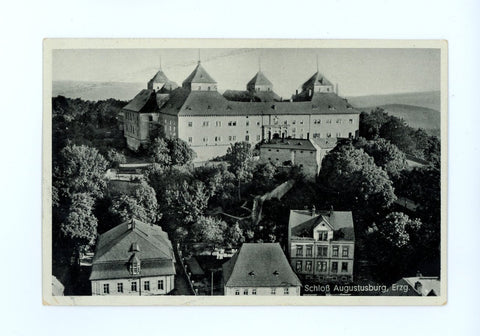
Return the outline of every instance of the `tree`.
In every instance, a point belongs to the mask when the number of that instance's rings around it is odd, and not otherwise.
[[[252,179],[254,188],[256,193],[261,194],[273,189],[277,183],[276,177],[278,173],[278,169],[276,165],[270,162],[263,163],[258,163],[253,170]]]
[[[200,166],[194,169],[193,174],[194,179],[203,182],[210,197],[210,206],[217,205],[225,206],[231,204],[235,196],[235,175],[229,171],[226,163],[221,163],[219,164],[208,164],[204,166]]]
[[[233,144],[228,148],[227,153],[225,157],[227,161],[230,165],[230,169],[232,173],[236,176],[238,185],[238,197],[241,201],[241,183],[246,182],[250,180],[252,176],[253,164],[253,155],[252,151],[251,144],[247,142],[238,142]]]
[[[222,244],[224,242],[224,238],[225,232],[227,228],[227,224],[223,221],[213,217],[200,216],[195,222],[192,226],[192,241],[216,245]]]
[[[225,234],[225,239],[224,243],[229,247],[234,247],[238,246],[245,241],[244,233],[238,222],[233,223],[235,224],[229,226],[226,231]]]
[[[55,164],[53,180],[54,185],[66,196],[70,196],[76,193],[88,193],[95,197],[102,197],[106,184],[104,177],[108,164],[107,160],[99,153],[97,149],[82,145],[67,145],[60,153],[58,160]]]
[[[112,148],[107,153],[107,159],[110,163],[112,167],[114,167],[118,168],[120,164],[125,163],[126,163],[126,158],[124,154]]]
[[[181,139],[177,138],[169,139],[168,138],[167,142],[172,165],[179,165],[181,166],[190,163],[195,157],[195,153],[186,142]]]
[[[420,228],[422,224],[420,220],[416,219],[412,220],[406,214],[399,212],[394,212],[387,215],[386,217],[378,226],[380,237],[386,241],[390,244],[392,248],[401,248],[405,246],[410,243],[411,235],[415,234]]]
[[[408,154],[414,154],[416,148],[415,143],[412,138],[412,129],[406,125],[406,123],[401,119],[391,116],[387,122],[380,127],[380,137],[388,140],[392,143],[396,145],[401,150]]]
[[[166,140],[162,138],[155,138],[148,147],[148,152],[152,160],[152,162],[157,163],[162,166],[167,166],[171,165],[172,161],[170,154],[170,149],[168,148],[168,144]]]
[[[71,202],[68,213],[65,220],[61,225],[61,231],[63,235],[74,242],[74,244],[77,248],[83,245],[93,245],[97,234],[97,218],[93,215],[92,210],[94,199],[87,193],[76,193],[72,195]]]
[[[332,201],[336,201],[338,206],[343,208],[356,209],[373,213],[377,212],[380,209],[388,208],[396,198],[391,181],[388,177],[387,173],[375,164],[373,159],[361,149],[356,149],[352,144],[347,144],[338,146],[327,154],[323,159],[318,182],[320,193],[329,194]]]
[[[399,177],[401,171],[407,167],[406,158],[405,154],[389,141],[382,138],[378,138],[374,140],[365,141],[361,137],[354,147],[361,148],[374,159],[376,165],[381,167],[387,172],[389,176],[395,179]]]
[[[158,211],[157,201],[154,189],[145,183],[140,183],[135,189],[132,195],[127,195],[123,194],[114,196],[109,211],[114,217],[114,222],[123,222],[133,217],[138,219],[147,223],[156,223],[161,216]]]
[[[370,113],[362,112],[360,116],[360,120],[359,131],[360,136],[365,138],[369,140],[375,138],[379,136],[381,127],[388,121],[390,117],[384,110],[380,108],[376,108],[375,110]]]

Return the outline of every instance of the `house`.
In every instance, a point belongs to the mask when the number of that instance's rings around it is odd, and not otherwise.
[[[224,295],[260,295],[265,296],[274,295],[281,296],[285,295],[292,296],[296,296],[300,295],[301,282],[291,268],[279,243],[244,243],[236,254],[228,261],[223,266]]]
[[[331,138],[321,139],[317,138],[313,139],[289,139],[273,139],[260,145],[260,162],[270,162],[282,166],[288,166],[297,165],[301,167],[306,176],[314,179],[318,174],[320,170],[322,160],[327,153],[337,145],[337,138]]]
[[[388,289],[383,295],[388,296],[440,296],[440,281],[438,277],[423,276],[419,274],[415,277],[409,277],[403,278],[393,284]]]
[[[141,222],[135,219],[131,219],[109,230],[98,237],[90,278],[92,291],[92,295],[166,295],[174,289],[175,266],[175,259],[172,245],[166,233],[158,226]]]
[[[124,134],[129,148],[135,150],[148,143],[154,129],[161,129],[164,136],[183,139],[197,153],[197,161],[205,161],[218,156],[224,155],[232,143],[245,141],[255,145],[260,142],[278,138],[349,138],[358,136],[360,112],[352,107],[347,100],[338,96],[330,82],[317,71],[309,80],[303,84],[301,92],[294,95],[291,100],[285,101],[274,92],[273,85],[263,72],[259,71],[246,85],[246,91],[238,91],[226,90],[222,96],[217,90],[217,83],[208,73],[199,60],[197,66],[178,88],[172,84],[163,72],[151,83],[123,108],[122,113]]]
[[[355,239],[353,219],[351,211],[317,211],[314,206],[311,210],[290,210],[288,236],[288,255],[292,268],[301,279],[307,280],[314,280],[318,282],[342,282],[347,283],[353,281],[353,274]]]

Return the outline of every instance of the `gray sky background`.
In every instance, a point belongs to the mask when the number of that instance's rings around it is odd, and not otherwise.
[[[246,84],[258,70],[261,62],[261,69],[272,82],[277,93],[284,98],[289,98],[317,69],[317,56],[319,69],[332,83],[338,83],[341,96],[352,96],[440,90],[440,53],[438,49],[332,49],[200,49],[200,56],[202,63],[211,76],[217,81],[220,93],[227,89],[245,89]],[[162,67],[168,78],[180,84],[192,72],[198,60],[199,49],[79,49],[69,50],[55,50],[53,56],[53,80],[91,81],[98,82],[142,82],[146,84],[158,69],[160,56]]]

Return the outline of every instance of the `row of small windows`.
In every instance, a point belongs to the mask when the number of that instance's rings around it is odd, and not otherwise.
[[[228,136],[228,141],[232,142],[233,141],[237,141],[237,136],[233,135],[232,136]],[[212,139],[214,139],[214,142],[220,142],[222,141],[222,137],[220,136],[216,136]],[[209,137],[203,137],[202,140],[203,143],[208,143],[209,141]],[[193,143],[193,137],[188,137],[187,139],[188,143]],[[257,142],[261,140],[261,136],[257,134],[256,138]],[[248,135],[245,136],[245,141],[250,141],[250,136]]]
[[[230,126],[237,126],[237,121],[228,121],[227,125]],[[208,121],[203,121],[202,123],[202,127],[208,127],[210,126],[210,122]],[[215,121],[215,127],[221,127],[222,125],[222,121]],[[187,123],[188,127],[193,127],[193,123],[194,122],[190,121]],[[251,125],[249,121],[246,121],[245,125],[247,126]],[[260,126],[260,122],[257,122],[257,126]]]
[[[133,125],[129,124],[126,124],[125,127],[125,131],[126,129],[127,133],[129,133],[138,135],[139,134],[138,129],[138,128],[136,129]]]
[[[248,289],[244,289],[242,292],[240,289],[236,289],[235,291],[235,295],[241,295],[241,293],[244,295],[257,295],[257,290],[258,289],[254,288],[250,290]],[[272,295],[276,295],[277,293],[277,288],[271,288],[270,290],[270,294]],[[284,295],[288,295],[289,293],[289,289],[290,288],[287,287],[283,288],[283,293]]]
[[[327,256],[328,254],[328,247],[326,246],[317,246],[317,256]],[[313,255],[313,245],[306,245],[305,248],[305,256],[308,257],[312,257]],[[302,245],[296,245],[296,256],[304,256],[304,246]],[[338,245],[333,245],[332,248],[332,257],[339,257],[339,250],[340,246]],[[349,257],[349,246],[342,246],[342,257]],[[322,237],[323,239],[323,234]]]
[[[297,261],[296,262],[295,267],[297,272],[301,272],[303,271],[308,272],[312,271],[312,261],[306,261],[305,263],[305,267],[303,270],[303,263],[301,260]],[[326,261],[317,261],[316,266],[316,271],[323,272],[327,272],[328,270],[328,262]],[[333,273],[338,273],[338,262],[331,262],[331,267],[330,272]],[[348,272],[348,262],[342,262],[341,265],[341,272]]]
[[[124,291],[124,287],[122,282],[118,282],[120,283],[117,283],[117,292],[119,293],[123,293]],[[150,281],[144,281],[143,284],[143,290],[146,291],[150,291]],[[103,287],[103,293],[105,294],[109,294],[110,292],[110,284],[104,284]],[[164,288],[164,280],[158,280],[157,285],[157,289],[159,290],[163,290]],[[133,292],[137,292],[137,282],[135,281],[136,282],[131,282],[131,285],[130,290]]]
[[[210,126],[210,122],[208,121],[203,121],[202,123],[202,127],[208,127]],[[228,121],[228,126],[237,126],[237,121]],[[320,119],[314,119],[312,124],[322,124],[322,120]],[[347,122],[347,120],[340,119],[336,119],[336,123],[339,124],[343,124],[341,123]],[[221,127],[222,125],[222,121],[215,121],[215,127]],[[327,125],[332,123],[332,119],[328,119],[324,121]],[[193,127],[193,123],[194,122],[190,121],[187,123],[188,127]],[[246,120],[245,125],[245,126],[249,126],[251,122],[247,121]],[[353,119],[348,119],[349,124],[353,124]],[[292,120],[292,125],[296,125],[297,124],[296,120]],[[284,120],[284,125],[288,125],[288,120]],[[278,119],[274,120],[274,124],[277,125],[278,123]],[[303,120],[302,119],[299,123],[301,125],[305,124]],[[259,121],[255,124],[260,127],[260,122]],[[295,132],[295,129],[292,131]]]

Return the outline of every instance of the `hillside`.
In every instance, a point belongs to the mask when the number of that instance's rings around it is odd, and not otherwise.
[[[414,128],[422,128],[426,130],[429,134],[434,135],[439,135],[441,117],[440,112],[432,109],[416,106],[407,105],[401,104],[391,104],[389,105],[385,105],[377,106],[383,109],[390,115],[401,118],[410,126]],[[360,110],[368,112],[375,109],[375,107],[367,107]]]
[[[428,92],[419,92],[395,94],[381,95],[375,95],[352,97],[347,97],[348,101],[354,106],[359,108],[366,107],[390,105],[408,105],[421,107],[438,111],[440,111],[440,91],[430,91]]]
[[[70,98],[79,98],[92,101],[105,100],[111,98],[124,101],[129,101],[142,89],[146,88],[145,83],[104,82],[91,82],[69,81],[53,81],[52,86],[52,98],[61,95]]]

